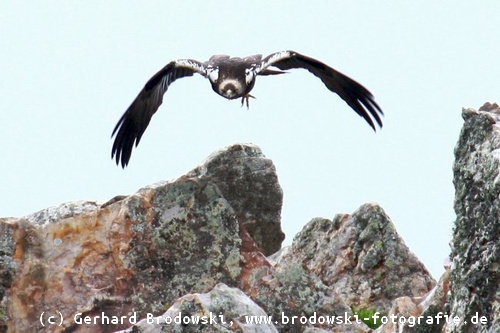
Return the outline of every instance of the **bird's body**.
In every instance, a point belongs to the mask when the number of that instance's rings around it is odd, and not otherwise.
[[[320,78],[328,89],[336,93],[357,113],[366,120],[371,127],[375,129],[372,117],[381,128],[382,124],[380,117],[383,113],[368,90],[350,78],[319,61],[292,51],[280,51],[272,54],[264,58],[260,55],[249,56],[244,58],[230,57],[226,55],[215,55],[203,63],[190,59],[181,59],[170,62],[150,79],[117,124],[113,132],[116,137],[113,145],[112,156],[124,167],[128,164],[133,146],[138,144],[153,115],[162,103],[163,96],[171,83],[180,78],[200,74],[209,80],[215,92],[225,98],[232,99],[242,98],[242,105],[246,101],[247,106],[257,76],[284,74],[283,70],[298,68],[306,69],[316,76]],[[275,67],[281,70],[268,68]]]
[[[249,93],[254,87],[256,74],[253,68],[261,59],[261,55],[250,56],[242,59],[237,57],[232,58],[226,55],[216,55],[211,57],[208,61],[203,64],[207,69],[207,76],[211,84],[214,91],[223,97],[231,100],[232,99],[242,98],[242,104],[246,98],[248,104]]]

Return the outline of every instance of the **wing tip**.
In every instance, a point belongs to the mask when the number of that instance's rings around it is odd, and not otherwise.
[[[137,146],[139,140],[135,134],[131,134],[130,129],[127,122],[118,122],[117,126],[113,132],[112,137],[116,133],[115,139],[113,143],[111,154],[111,158],[115,160],[115,161],[118,166],[121,164],[122,168],[125,168],[128,164],[131,156],[131,152],[135,142]]]

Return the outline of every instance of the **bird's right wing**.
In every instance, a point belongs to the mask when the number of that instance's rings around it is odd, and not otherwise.
[[[287,70],[297,68],[306,69],[320,79],[329,90],[337,94],[359,115],[375,130],[373,118],[378,125],[382,128],[382,122],[381,117],[383,113],[381,109],[375,101],[373,96],[367,89],[357,82],[345,75],[317,60],[293,51],[280,51],[272,54],[263,59],[256,72],[259,75],[268,75],[269,67],[276,67],[282,70]]]
[[[134,144],[137,146],[152,117],[162,103],[164,93],[166,92],[170,84],[179,78],[191,76],[196,73],[207,76],[207,71],[205,65],[197,61],[189,59],[183,59],[170,62],[149,80],[139,94],[119,120],[112,133],[112,137],[116,134],[112,149],[112,158],[115,158],[117,165],[121,163],[123,168],[128,164]]]

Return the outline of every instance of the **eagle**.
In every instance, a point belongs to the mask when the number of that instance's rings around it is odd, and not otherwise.
[[[285,70],[300,68],[307,70],[320,79],[329,90],[337,94],[360,116],[376,131],[375,123],[382,129],[381,117],[383,113],[370,92],[360,84],[342,73],[317,60],[297,52],[288,50],[273,53],[264,58],[260,55],[254,55],[242,58],[225,55],[214,55],[207,61],[203,63],[192,59],[182,59],[171,61],[146,82],[145,86],[119,120],[112,133],[112,137],[116,135],[112,148],[111,157],[124,168],[128,165],[134,145],[137,146],[152,117],[162,103],[164,94],[175,80],[185,77],[192,76],[196,73],[201,75],[209,80],[213,89],[216,93],[229,100],[241,98],[241,105],[249,106],[249,98],[254,98],[250,93],[254,86],[257,76],[266,76],[283,74]]]

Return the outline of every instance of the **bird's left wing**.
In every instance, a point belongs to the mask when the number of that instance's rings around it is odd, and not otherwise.
[[[352,79],[319,61],[293,51],[280,51],[272,54],[264,58],[256,70],[257,75],[265,75],[269,71],[268,67],[276,67],[282,70],[286,70],[296,68],[302,68],[307,70],[322,80],[322,81],[329,90],[337,94],[359,115],[364,118],[369,125],[375,130],[375,126],[372,117],[381,128],[382,122],[380,116],[384,114],[381,109],[375,101],[373,95],[364,87]]]
[[[137,146],[152,117],[162,103],[163,96],[171,83],[180,78],[190,76],[197,73],[207,77],[207,71],[205,65],[197,61],[189,59],[183,59],[170,62],[150,79],[133,102],[120,119],[113,130],[112,137],[116,134],[112,149],[112,158],[116,158],[116,163],[121,164],[123,168],[128,164],[134,144]]]

